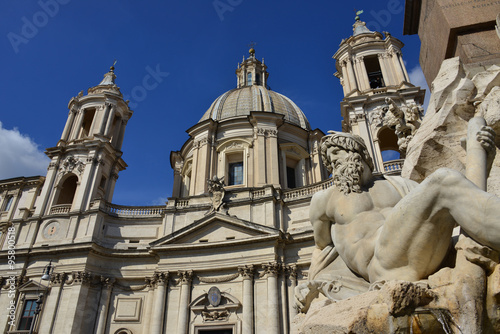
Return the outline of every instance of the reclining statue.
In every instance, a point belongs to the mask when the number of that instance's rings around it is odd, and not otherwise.
[[[310,298],[310,283],[333,281],[338,278],[344,281],[358,281],[358,286],[354,283],[354,294],[367,290],[369,285],[391,280],[401,280],[415,282],[425,278],[439,270],[451,246],[453,229],[458,225],[471,238],[482,245],[500,251],[500,198],[483,191],[458,171],[445,168],[437,170],[420,184],[398,176],[374,176],[372,160],[361,137],[347,133],[331,132],[322,139],[321,152],[325,165],[332,174],[334,186],[315,194],[310,204],[310,219],[313,226],[315,246],[308,277],[309,285],[299,286],[296,293],[299,308],[306,312]],[[488,169],[494,156],[494,135],[489,128],[485,127],[478,132],[478,140],[488,155]],[[346,295],[339,294],[340,299],[350,296]]]

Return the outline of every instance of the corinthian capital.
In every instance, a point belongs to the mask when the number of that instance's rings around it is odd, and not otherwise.
[[[190,284],[193,278],[194,274],[195,273],[191,270],[187,270],[189,271],[180,271],[178,272],[179,278],[181,284]]]
[[[244,266],[238,267],[238,271],[239,273],[243,278],[244,279],[251,279],[255,276],[254,275],[255,270],[253,265],[248,265]]]
[[[262,264],[263,270],[264,268],[264,274],[268,276],[274,277],[278,277],[277,276],[281,268],[281,264],[280,264],[276,262],[270,262],[266,264]]]

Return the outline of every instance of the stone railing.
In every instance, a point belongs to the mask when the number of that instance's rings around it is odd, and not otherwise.
[[[326,180],[306,187],[305,187],[283,191],[283,196],[285,201],[290,200],[298,199],[306,197],[311,197],[315,193],[321,190],[327,189],[333,185],[333,180],[330,178]]]
[[[70,211],[72,204],[62,204],[60,205],[55,205],[51,207],[50,214],[66,214]]]
[[[159,216],[163,214],[166,206],[125,206],[117,205],[109,203],[105,203],[104,210],[107,214],[119,216],[128,216],[155,217]]]
[[[400,173],[403,167],[404,161],[404,159],[396,159],[398,160],[393,160],[384,162],[384,173],[389,173],[387,174],[394,173]]]

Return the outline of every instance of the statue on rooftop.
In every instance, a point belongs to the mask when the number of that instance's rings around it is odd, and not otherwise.
[[[211,194],[212,208],[205,214],[208,215],[214,212],[219,212],[221,209],[227,213],[227,209],[225,209],[225,205],[224,200],[225,190],[224,177],[219,178],[215,175],[212,179],[207,179],[208,186],[208,190]]]

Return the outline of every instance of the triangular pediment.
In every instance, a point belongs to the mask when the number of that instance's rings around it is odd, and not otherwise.
[[[276,229],[262,225],[243,220],[236,217],[218,213],[214,213],[198,220],[183,228],[152,243],[151,246],[158,246],[188,244],[194,244],[213,243],[237,241],[256,237],[275,236],[279,236],[280,232]]]
[[[47,288],[48,287],[38,282],[31,280],[28,281],[20,286],[19,286],[18,290],[22,292],[37,291],[45,291]]]

